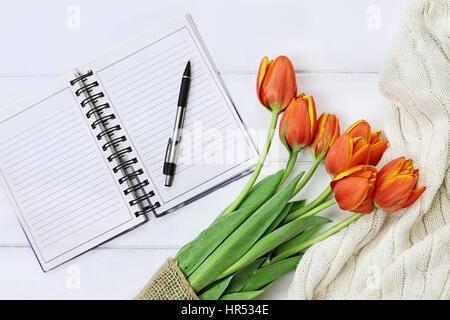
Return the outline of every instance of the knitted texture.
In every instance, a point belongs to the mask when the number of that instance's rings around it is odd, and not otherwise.
[[[190,286],[185,277],[172,258],[168,258],[166,261],[155,274],[150,281],[141,291],[135,299],[138,300],[198,300],[198,297]]]
[[[298,266],[287,297],[294,299],[449,299],[450,241],[450,183],[449,160],[450,62],[450,17],[448,0],[413,0],[404,12],[396,39],[381,71],[379,87],[382,94],[392,102],[384,124],[384,131],[389,141],[389,147],[382,159],[380,166],[401,155],[413,159],[415,167],[421,168],[418,186],[427,186],[426,192],[411,206],[391,214],[376,210],[358,220],[336,234],[308,249]]]

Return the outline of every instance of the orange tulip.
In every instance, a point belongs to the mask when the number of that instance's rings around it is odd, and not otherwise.
[[[317,122],[317,128],[315,133],[314,138],[310,146],[311,151],[316,160],[319,159],[323,160],[325,157],[330,147],[339,136],[340,133],[339,122],[338,118],[334,114],[322,113]]]
[[[360,165],[351,168],[338,174],[331,182],[330,186],[334,193],[336,201],[341,209],[358,213],[369,213],[372,211],[373,201],[373,194],[377,173],[376,167],[369,165]]]
[[[352,167],[359,165],[364,165],[368,164],[369,159],[370,145],[362,138],[360,136],[352,138],[349,133],[345,132],[336,139],[330,148],[325,159],[325,167],[328,173],[334,176]]]
[[[298,97],[294,98],[287,108],[281,120],[279,128],[280,139],[289,150],[295,150],[297,151],[308,145],[312,142],[317,125],[315,104],[313,97],[300,94]]]
[[[257,94],[260,101],[263,105],[271,111],[279,113],[284,110],[295,96],[297,91],[295,72],[291,62],[286,56],[279,56],[273,61],[269,61],[267,57],[263,58],[260,65],[257,80]]]
[[[348,128],[346,132],[350,134],[350,136],[354,138],[359,136],[368,143],[370,144],[369,161],[368,163],[371,165],[377,165],[383,154],[386,149],[388,141],[386,140],[382,140],[381,131],[375,132],[371,132],[371,128],[369,124],[364,120],[358,121]]]
[[[397,211],[415,202],[421,194],[425,191],[426,187],[416,188],[418,177],[418,169],[414,169],[412,160],[406,160],[403,156],[387,163],[380,171],[378,177],[375,188],[374,199],[375,204],[384,211],[389,213]]]

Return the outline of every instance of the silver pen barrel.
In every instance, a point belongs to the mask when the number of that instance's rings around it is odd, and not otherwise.
[[[178,106],[176,116],[175,124],[174,126],[172,139],[173,143],[172,151],[169,156],[168,161],[168,162],[177,164],[176,163],[177,158],[181,140],[182,136],[183,125],[186,111],[185,107]]]
[[[171,186],[174,178],[177,159],[181,141],[182,137],[182,131],[185,118],[187,98],[189,89],[191,72],[190,66],[190,62],[189,60],[184,71],[181,83],[177,106],[177,111],[173,131],[172,138],[168,142],[165,159],[164,163],[163,172],[166,176],[165,182],[165,186]]]
[[[186,107],[178,106],[176,115],[175,124],[173,129],[173,133],[172,138],[170,142],[170,149],[167,149],[168,153],[165,160],[166,169],[165,174],[166,174],[165,185],[170,186],[172,185],[173,179],[175,173],[175,169],[176,163],[178,156],[182,134],[184,119],[185,119]]]

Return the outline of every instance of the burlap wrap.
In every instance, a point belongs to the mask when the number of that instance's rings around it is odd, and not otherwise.
[[[154,275],[148,283],[135,298],[137,300],[199,300],[193,289],[190,286],[181,270],[178,267],[176,262],[172,258],[168,258],[165,262]]]

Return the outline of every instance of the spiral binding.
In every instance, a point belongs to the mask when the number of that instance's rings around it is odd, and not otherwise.
[[[80,88],[75,91],[77,97],[85,93],[86,98],[79,103],[83,108],[92,103],[92,107],[87,111],[86,116],[89,120],[93,115],[97,119],[92,122],[91,126],[94,130],[100,125],[104,128],[97,136],[98,141],[108,136],[109,140],[102,146],[102,150],[106,152],[109,148],[112,153],[106,158],[110,163],[115,159],[119,159],[119,165],[113,168],[114,173],[121,171],[125,171],[138,163],[138,159],[134,157],[130,159],[124,160],[125,155],[132,152],[132,148],[128,146],[120,150],[115,150],[121,143],[128,140],[124,135],[119,135],[122,128],[118,125],[108,127],[111,121],[117,117],[113,114],[106,114],[106,110],[111,107],[108,103],[97,104],[104,96],[104,92],[93,92],[95,88],[100,84],[96,81],[87,83],[89,77],[93,75],[92,69],[70,81],[72,86],[80,82]],[[127,174],[118,179],[119,185],[129,181],[130,186],[122,192],[126,195],[133,193],[149,185],[149,180],[140,181],[137,183],[133,181],[145,172],[140,168]],[[144,205],[145,202],[156,194],[152,191],[137,197],[133,200],[129,201],[130,206],[140,205],[142,210],[135,212],[136,216],[144,215],[161,206],[158,201],[151,205]]]
[[[110,114],[99,118],[91,124],[92,128],[95,129],[101,122],[105,127],[108,124],[108,120],[112,120],[116,118],[114,114]]]
[[[107,103],[100,105],[90,109],[86,114],[86,117],[89,118],[94,114],[101,115],[103,114],[103,112],[102,110],[109,108],[110,108],[109,104]]]
[[[97,135],[97,139],[100,140],[105,136],[109,136],[111,138],[113,136],[115,131],[120,131],[121,129],[120,125],[116,125],[116,126],[111,127],[104,130]]]
[[[114,173],[116,173],[121,170],[124,170],[132,166],[132,165],[137,163],[137,159],[136,158],[132,158],[132,159],[126,161],[113,168]]]
[[[108,148],[113,148],[117,147],[120,143],[126,141],[126,137],[125,136],[121,136],[121,137],[116,138],[106,143],[102,146],[103,151],[107,151]]]

